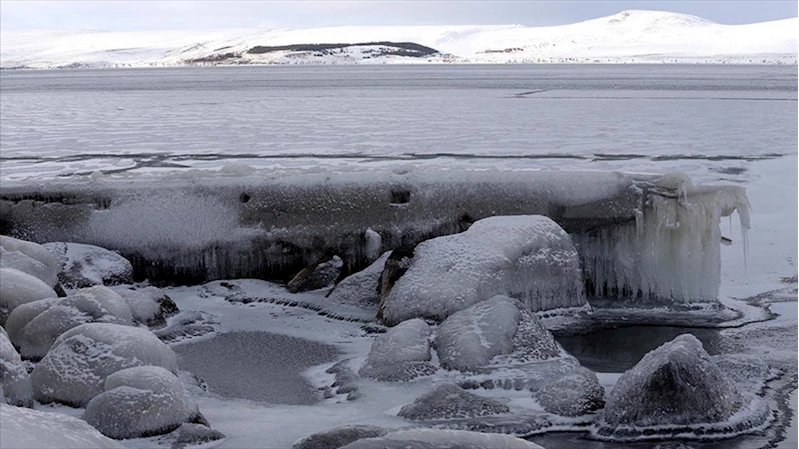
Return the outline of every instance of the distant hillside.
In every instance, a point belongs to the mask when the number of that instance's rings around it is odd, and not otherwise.
[[[454,63],[720,63],[797,64],[797,18],[743,25],[723,25],[695,16],[667,12],[631,10],[609,16],[567,25],[544,27],[529,27],[518,25],[483,26],[428,26],[338,27],[306,29],[118,32],[86,31],[0,31],[0,68],[123,67],[234,64],[352,64],[441,62]]]

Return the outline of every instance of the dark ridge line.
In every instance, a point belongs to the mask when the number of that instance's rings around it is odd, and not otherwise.
[[[276,46],[255,46],[246,51],[247,54],[262,54],[280,51],[324,51],[338,49],[355,46],[377,46],[394,47],[400,49],[395,51],[384,52],[383,55],[425,56],[441,53],[438,50],[412,42],[403,42],[377,41],[375,42],[347,43],[298,44]]]

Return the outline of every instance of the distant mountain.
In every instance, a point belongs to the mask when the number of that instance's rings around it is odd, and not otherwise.
[[[719,63],[797,64],[797,18],[743,25],[722,25],[696,16],[658,11],[627,10],[610,16],[562,26],[532,27],[517,25],[487,26],[429,26],[339,27],[305,29],[119,32],[87,31],[0,31],[0,68],[117,67],[241,64],[338,64],[443,62],[458,63]]]

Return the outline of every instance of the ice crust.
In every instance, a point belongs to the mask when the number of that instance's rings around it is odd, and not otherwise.
[[[42,245],[6,236],[0,236],[0,268],[14,268],[36,277],[44,282],[52,288],[58,283],[58,274],[60,270],[60,266],[48,251]]]
[[[39,401],[45,403],[54,401],[74,406],[84,406],[95,396],[104,390],[104,384],[108,376],[120,370],[137,366],[160,366],[174,373],[177,368],[176,354],[151,332],[143,328],[104,323],[87,323],[71,329],[59,336],[47,354],[38,364],[31,375],[34,389],[34,397]]]
[[[63,285],[69,288],[82,288],[97,285],[114,285],[132,282],[133,267],[129,261],[117,253],[97,246],[68,242],[51,242],[43,245],[56,259],[61,266],[59,277]]]
[[[360,439],[381,437],[387,434],[388,430],[380,427],[368,425],[349,425],[335,428],[311,435],[295,443],[291,449],[335,449],[340,448]]]
[[[420,429],[412,429],[410,430],[401,430],[389,433],[381,438],[374,438],[359,440],[343,447],[342,449],[478,449],[543,449],[539,445],[508,435],[484,433],[456,430]]]
[[[181,381],[171,372],[161,367],[153,366],[139,366],[118,371],[112,374],[106,379],[103,392],[94,397],[88,404],[82,418],[106,436],[116,439],[124,439],[163,434],[172,431],[198,414],[198,408],[189,398]]]
[[[469,392],[452,383],[447,383],[438,386],[431,391],[418,398],[412,403],[404,406],[399,410],[398,416],[415,421],[433,421],[464,418],[471,418],[509,413],[510,409],[504,404],[493,399],[482,397]]]
[[[19,449],[57,449],[70,448],[93,449],[124,449],[124,447],[115,441],[104,436],[83,420],[59,413],[43,412],[25,408],[15,407],[0,403],[0,421],[2,425],[2,449],[10,448]]]
[[[0,403],[6,403],[14,406],[29,407],[33,407],[33,392],[30,377],[24,364],[19,354],[12,345],[4,329],[0,326]]]
[[[49,286],[38,278],[15,269],[11,268],[0,268],[0,326],[4,325],[10,313],[17,307],[23,304],[41,299],[54,298],[57,296],[56,292]]]
[[[383,319],[392,324],[415,317],[423,317],[441,320],[458,311],[497,295],[506,295],[521,300],[529,310],[536,311],[582,306],[586,304],[578,255],[568,234],[555,222],[545,216],[500,216],[478,220],[465,232],[433,239],[420,243],[416,248],[408,271],[397,281],[385,301]]]
[[[436,371],[435,367],[427,362],[431,361],[430,340],[432,329],[424,320],[416,318],[403,322],[390,329],[384,334],[377,337],[373,343],[364,363],[358,372],[362,376],[384,381],[401,381],[410,380],[421,375],[431,374]]]
[[[37,360],[45,356],[52,345],[59,336],[66,331],[85,323],[93,322],[112,323],[130,326],[134,324],[130,308],[120,295],[104,286],[96,286],[78,290],[69,296],[53,300],[42,300],[22,305],[13,311],[8,319],[14,330],[14,344],[19,346],[21,355],[25,358]]]

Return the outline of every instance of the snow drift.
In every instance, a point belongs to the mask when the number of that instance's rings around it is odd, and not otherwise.
[[[52,413],[11,406],[0,403],[0,422],[2,422],[2,447],[18,449],[60,449],[66,447],[88,449],[123,449],[124,447],[115,441],[104,436],[84,421],[80,419],[59,413]]]

